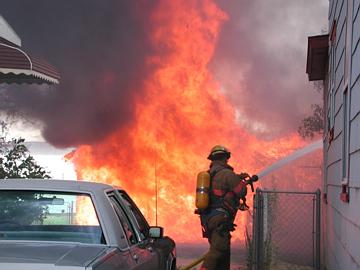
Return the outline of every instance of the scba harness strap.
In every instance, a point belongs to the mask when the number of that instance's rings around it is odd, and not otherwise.
[[[216,208],[220,207],[223,208],[229,212],[230,216],[234,216],[238,210],[245,211],[249,209],[249,207],[246,203],[246,196],[247,192],[245,189],[244,195],[240,197],[236,194],[242,194],[244,187],[246,190],[247,182],[245,179],[246,178],[242,179],[238,186],[237,185],[233,191],[225,191],[227,190],[213,188],[213,180],[216,174],[227,168],[222,168],[211,172],[209,170],[210,178],[210,203],[209,208]],[[239,201],[239,205],[237,207],[230,203],[235,201]],[[241,175],[238,176],[241,177]]]
[[[207,208],[201,212],[199,211],[201,221],[203,237],[208,239],[210,231],[209,232],[208,223],[211,218],[218,215],[222,214],[224,217],[224,224],[219,228],[229,231],[234,231],[236,224],[233,223],[238,209],[244,211],[248,209],[248,207],[245,202],[246,200],[246,192],[242,192],[244,187],[246,189],[247,181],[243,178],[236,188],[232,191],[216,188],[213,187],[213,181],[216,174],[225,169],[231,169],[226,167],[222,167],[215,170],[208,170],[210,177],[210,186],[209,184],[210,193],[209,191],[210,202]],[[240,194],[245,195],[240,197],[236,194]],[[242,173],[238,176],[241,177]]]

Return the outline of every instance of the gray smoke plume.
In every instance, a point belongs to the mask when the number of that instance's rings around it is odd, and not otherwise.
[[[237,109],[239,122],[256,134],[270,139],[274,137],[296,131],[302,120],[310,111],[311,103],[321,103],[321,95],[314,90],[313,84],[308,82],[306,70],[307,36],[318,35],[327,28],[327,22],[328,0],[303,0],[299,1],[279,0],[243,0],[237,1],[217,0],[218,4],[229,15],[229,19],[222,28],[222,32],[214,57],[210,66],[217,80],[221,83],[224,92]]]
[[[142,80],[146,75],[145,56],[152,51],[147,38],[148,16],[157,1],[127,1],[109,0],[105,1],[91,0],[63,1],[34,0],[30,1],[14,0],[1,0],[1,13],[22,39],[22,46],[32,54],[41,56],[57,67],[61,74],[61,85],[54,87],[31,85],[1,85],[0,92],[0,111],[14,111],[27,117],[40,120],[44,123],[43,136],[52,144],[63,147],[96,142],[119,127],[131,122],[134,113],[133,109],[134,95],[141,94]]]

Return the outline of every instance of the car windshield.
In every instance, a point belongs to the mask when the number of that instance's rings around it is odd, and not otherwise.
[[[42,241],[57,241],[97,244],[104,244],[105,242],[96,212],[90,196],[86,194],[40,191],[0,190],[0,240],[19,240]]]

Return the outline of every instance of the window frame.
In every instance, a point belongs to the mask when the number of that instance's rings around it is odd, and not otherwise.
[[[340,199],[344,202],[349,202],[349,146],[349,138],[350,128],[349,119],[350,115],[349,114],[350,102],[349,95],[349,91],[347,86],[345,86],[343,92],[343,101],[342,105],[343,113],[342,139],[342,169],[341,173],[342,177],[341,181],[342,191],[340,195]]]
[[[330,41],[329,52],[329,57],[330,61],[329,66],[329,101],[328,105],[330,110],[329,117],[330,118],[328,130],[330,131],[334,128],[335,122],[335,103],[336,93],[335,89],[336,75],[336,30],[337,24],[336,20],[334,20],[332,26],[331,35],[330,33],[329,39],[330,37],[329,43]]]
[[[150,226],[148,222],[140,210],[135,203],[131,198],[126,192],[122,190],[116,189],[116,192],[123,202],[124,200],[124,206],[135,224],[139,232],[139,237],[140,241],[144,241],[149,238],[149,234]],[[140,227],[141,227],[133,211],[137,212],[137,214],[140,219],[145,226],[146,232],[143,232]],[[129,203],[133,209],[129,209],[126,203]]]
[[[112,207],[114,212],[118,219],[119,224],[120,224],[123,235],[127,242],[129,247],[138,245],[140,241],[138,235],[139,233],[133,223],[129,218],[129,217],[115,192],[111,192],[107,193],[107,197]],[[125,225],[130,227],[129,228],[134,236],[134,242],[131,241],[128,236],[126,232],[126,230],[123,223],[124,222],[121,218],[120,215],[124,218],[126,223],[128,223]],[[112,197],[116,201],[114,202],[112,201]],[[119,214],[117,210],[117,209],[117,207],[120,212]]]
[[[348,97],[348,88],[346,87],[343,93],[343,114],[342,141],[342,178],[345,179],[348,177],[348,151],[348,132],[349,134],[348,126],[349,128],[348,119],[349,102]]]

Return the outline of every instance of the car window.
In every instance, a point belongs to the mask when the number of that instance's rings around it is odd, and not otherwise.
[[[149,230],[149,226],[146,220],[139,209],[127,194],[120,190],[118,190],[119,193],[122,199],[125,203],[125,205],[133,216],[137,224],[138,228],[142,235],[142,240],[146,238],[148,236]]]
[[[58,241],[75,242],[95,244],[105,244],[105,242],[99,222],[91,197],[87,194],[45,191],[0,190],[0,240],[24,240],[47,241]]]
[[[130,245],[136,244],[137,242],[135,232],[130,222],[125,213],[121,207],[115,196],[113,194],[109,196],[110,201],[123,228],[125,233],[125,235]]]

